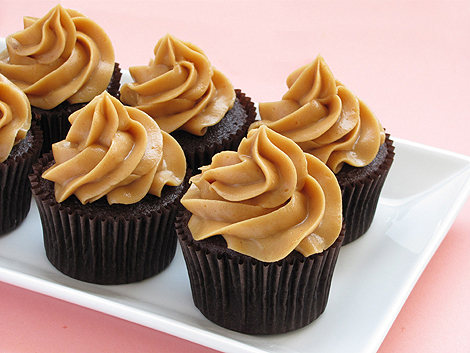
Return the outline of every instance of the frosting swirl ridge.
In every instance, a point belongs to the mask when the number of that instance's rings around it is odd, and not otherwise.
[[[20,89],[4,76],[0,74],[0,162],[5,161],[8,157],[14,145],[15,145],[25,137],[31,125],[31,109],[30,104],[25,94]]]
[[[114,51],[110,39],[101,27],[89,18],[74,10],[63,8],[60,4],[51,9],[43,18],[24,17],[24,29],[8,36],[6,40],[7,47],[0,55],[0,71],[25,92],[32,105],[44,109],[51,109],[67,100],[70,104],[88,102],[107,88],[114,69]]]
[[[134,82],[121,85],[121,99],[124,103],[135,107],[147,113],[154,118],[162,129],[168,133],[180,129],[199,136],[204,135],[208,127],[217,124],[234,104],[235,98],[235,92],[229,80],[219,71],[212,66],[207,57],[201,49],[191,43],[182,41],[169,34],[158,41],[154,49],[155,56],[150,62],[148,66],[136,66],[128,68]]]
[[[55,182],[56,201],[61,202],[74,193],[83,204],[99,199],[106,194],[109,204],[118,203],[128,204],[138,202],[148,193],[159,196],[164,185],[180,185],[186,173],[186,162],[182,149],[173,137],[161,130],[152,118],[143,112],[131,107],[124,107],[121,102],[105,91],[91,101],[88,105],[74,113],[69,118],[72,125],[65,140],[53,144],[54,165],[43,173],[43,178]]]
[[[339,235],[342,223],[341,193],[335,177],[326,165],[316,158],[303,152],[294,142],[262,125],[260,128],[252,130],[239,146],[238,151],[223,151],[214,156],[211,165],[202,167],[201,174],[192,177],[190,188],[180,201],[192,214],[189,227],[195,240],[200,240],[217,235],[223,235],[229,248],[263,261],[272,262],[282,259],[295,249],[305,256],[320,252],[329,247]]]
[[[261,120],[253,123],[250,129],[265,125],[296,142],[304,151],[315,156],[327,164],[330,169],[337,174],[341,169],[344,162],[356,167],[362,167],[370,163],[375,157],[380,146],[385,141],[385,133],[381,125],[367,105],[336,79],[322,57],[318,56],[313,62],[301,67],[290,74],[287,79],[288,90],[283,96],[281,101],[260,103],[259,110]]]

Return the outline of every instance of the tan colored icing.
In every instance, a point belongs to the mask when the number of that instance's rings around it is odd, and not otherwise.
[[[101,95],[96,97],[86,106],[70,116],[71,127],[65,140],[53,144],[54,165],[43,173],[44,178],[55,182],[56,201],[61,202],[73,194],[84,204],[99,199],[106,194],[109,204],[118,203],[128,204],[138,202],[148,193],[159,196],[164,185],[176,186],[182,182],[186,172],[186,163],[183,150],[173,137],[161,130],[152,118],[143,112],[134,108],[123,106],[121,102],[105,91]]]
[[[149,66],[136,66],[129,69],[134,82],[121,85],[121,99],[124,103],[146,112],[156,120],[163,131],[170,132],[180,129],[199,136],[204,135],[208,127],[217,124],[234,104],[235,92],[231,83],[221,72],[213,68],[204,52],[196,46],[190,43],[182,41],[169,34],[159,40],[154,49],[155,58],[150,61]]]
[[[259,103],[260,121],[255,122],[250,128],[255,128],[261,125],[266,125],[277,132],[295,141],[304,151],[317,157],[325,163],[336,173],[340,171],[344,163],[357,167],[362,167],[370,163],[376,156],[379,148],[385,139],[384,129],[369,108],[348,89],[335,78],[322,57],[318,56],[313,62],[298,69],[289,75],[287,80],[288,90],[279,102]]]
[[[24,139],[31,125],[31,111],[30,104],[25,94],[15,85],[4,76],[0,74],[0,162],[6,161],[13,147],[23,139]]]
[[[31,17],[24,17],[24,29],[7,37],[6,42],[7,48],[0,55],[0,71],[26,93],[32,105],[44,109],[50,109],[67,100],[70,104],[88,102],[106,89],[112,76],[114,68],[114,50],[109,38],[102,28],[90,19],[76,11],[57,5],[43,17],[39,19]]]
[[[259,129],[252,130],[239,146],[238,151],[223,151],[214,156],[211,165],[202,167],[202,173],[191,178],[191,187],[180,201],[192,214],[188,225],[195,240],[200,240],[219,234],[224,237],[229,248],[263,261],[272,262],[282,259],[295,249],[305,256],[321,252],[329,247],[338,238],[342,224],[342,204],[339,186],[333,173],[325,164],[311,155],[305,153],[291,140],[261,125]]]

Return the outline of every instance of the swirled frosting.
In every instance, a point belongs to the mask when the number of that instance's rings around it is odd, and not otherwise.
[[[204,135],[208,127],[217,124],[232,107],[235,100],[235,91],[229,80],[219,71],[212,66],[204,52],[196,46],[190,43],[182,41],[169,34],[158,41],[154,49],[155,58],[150,61],[149,66],[140,66],[130,67],[129,71],[134,82],[121,85],[121,99],[124,103],[137,108],[147,113],[155,119],[163,131],[170,132],[180,129],[199,136]]]
[[[31,125],[31,111],[30,104],[25,94],[15,85],[4,76],[0,74],[0,162],[5,161],[8,157],[14,145],[15,145],[25,137]]]
[[[201,168],[202,173],[191,178],[191,186],[180,202],[192,213],[188,225],[195,240],[201,240],[216,235],[223,235],[229,248],[262,261],[273,262],[282,259],[295,249],[305,256],[320,252],[332,245],[339,235],[342,224],[342,208],[341,193],[334,174],[325,164],[311,155],[305,153],[291,140],[271,130],[264,125],[259,128],[252,130],[239,146],[238,151],[223,151],[214,156],[211,164]]]
[[[176,186],[182,182],[186,172],[186,163],[183,150],[173,137],[161,130],[153,119],[143,112],[134,108],[123,106],[121,102],[105,91],[80,110],[68,117],[72,125],[65,140],[53,144],[54,165],[43,173],[43,178],[54,181],[56,201],[61,202],[73,194],[84,204],[98,199],[106,195],[110,204],[117,203],[128,204],[138,202],[148,193],[159,196],[164,185]]]
[[[104,30],[93,21],[77,11],[65,9],[60,4],[51,9],[43,18],[24,17],[24,30],[10,35],[5,39],[7,47],[0,55],[0,71],[25,92],[33,106],[45,109],[50,109],[67,100],[70,104],[88,102],[107,88],[114,69],[114,51],[110,40]]]
[[[379,148],[385,139],[384,129],[367,105],[336,79],[322,57],[318,56],[313,62],[298,69],[289,75],[287,79],[288,90],[279,102],[259,103],[259,112],[261,120],[254,123],[250,128],[255,128],[261,125],[266,125],[277,132],[293,140],[305,151],[315,156],[327,164],[333,172],[338,173],[341,169],[344,163],[357,167],[362,167],[370,163],[376,156]]]

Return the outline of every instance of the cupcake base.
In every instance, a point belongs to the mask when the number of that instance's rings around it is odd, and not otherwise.
[[[84,205],[73,195],[60,204],[56,202],[54,194],[54,183],[41,177],[42,173],[52,164],[52,153],[44,155],[34,167],[34,173],[30,177],[34,197],[37,203],[43,228],[44,244],[47,257],[53,266],[63,273],[78,280],[99,284],[119,284],[136,282],[160,273],[168,266],[174,257],[177,241],[174,226],[175,217],[180,206],[180,199],[188,185],[189,171],[183,184],[173,187],[165,186],[160,198],[149,194],[136,204],[127,205],[119,204],[109,205],[105,197],[89,204]]]
[[[70,104],[66,100],[54,108],[49,110],[45,110],[34,106],[31,107],[33,119],[37,121],[43,132],[43,138],[44,140],[41,154],[46,153],[50,151],[53,143],[64,140],[69,130],[71,125],[68,119],[72,113],[84,107],[89,102],[83,103]],[[120,81],[122,74],[118,63],[115,63],[114,72],[107,89],[108,92],[115,97],[119,98],[119,93]]]
[[[32,170],[32,166],[38,159],[42,144],[42,132],[33,121],[30,130],[22,141],[13,147],[9,157],[2,163],[0,163],[0,235],[14,229],[19,226],[29,213],[31,200],[31,190],[28,176]]]
[[[306,257],[295,251],[282,260],[270,263],[260,261],[227,248],[224,238],[219,236],[201,241],[194,241],[187,224],[192,214],[184,208],[177,217],[176,230],[188,271],[194,304],[207,319],[225,328],[238,332],[255,335],[277,334],[295,330],[310,324],[323,313],[327,305],[332,277],[344,236],[344,227],[336,242],[324,252]]]
[[[394,158],[394,146],[389,134],[386,134],[386,140],[380,147],[379,151],[375,159],[367,166],[360,168],[355,167],[345,164],[339,173],[336,175],[342,192],[343,214],[346,231],[343,245],[353,242],[363,235],[369,229],[374,218],[380,194]]]
[[[236,151],[240,142],[247,134],[248,128],[254,121],[256,117],[256,111],[253,101],[238,89],[236,90],[236,99],[233,108],[227,112],[223,119],[216,125],[208,128],[206,134],[202,136],[196,136],[181,130],[174,131],[171,134],[179,143],[183,149],[186,157],[188,168],[192,169],[194,173],[198,173],[198,169],[202,166],[210,164],[214,154],[226,150],[232,150]]]

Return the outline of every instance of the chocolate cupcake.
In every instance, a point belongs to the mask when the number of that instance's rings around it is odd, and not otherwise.
[[[237,151],[224,151],[215,155],[211,165],[202,167],[201,173],[191,178],[191,186],[180,201],[184,207],[177,218],[176,229],[188,271],[194,303],[204,316],[215,323],[230,330],[250,334],[275,334],[296,330],[309,324],[323,313],[327,305],[330,287],[338,254],[344,238],[340,188],[333,173],[319,160],[303,151],[292,141],[263,126],[250,132],[247,138],[243,139]]]
[[[177,242],[174,227],[174,220],[189,177],[182,148],[170,135],[160,130],[157,124],[146,114],[136,109],[124,106],[115,98],[105,92],[93,100],[84,108],[72,114],[70,118],[72,125],[66,139],[53,145],[53,154],[45,154],[34,167],[34,172],[30,177],[34,197],[37,202],[43,228],[45,251],[49,260],[58,270],[75,279],[100,284],[118,284],[136,282],[157,274],[165,269],[173,259]]]
[[[370,227],[374,218],[378,203],[380,194],[393,161],[394,155],[394,149],[393,142],[390,138],[389,134],[385,134],[385,142],[380,145],[379,150],[375,158],[368,164],[363,167],[354,167],[345,163],[341,169],[336,175],[342,191],[343,207],[343,213],[348,230],[345,240],[345,245],[361,237]]]
[[[42,143],[42,132],[31,120],[31,111],[29,102],[25,94],[7,78],[0,74],[0,235],[5,233],[17,227],[26,217],[30,210],[31,192],[28,176],[32,169],[32,165],[38,159]]]
[[[44,135],[43,152],[49,152],[52,144],[64,139],[70,127],[68,118],[71,113],[82,108],[96,96],[106,90],[118,98],[121,74],[119,64],[115,63],[114,52],[110,39],[101,27],[93,21],[77,11],[63,8],[59,3],[42,18],[24,17],[24,30],[10,35],[5,39],[7,47],[0,55],[0,72],[21,88],[26,94],[31,102],[33,119],[38,121]]]
[[[313,62],[294,71],[287,79],[289,89],[279,102],[259,103],[260,120],[253,123],[250,129],[265,125],[296,142],[304,152],[314,155],[326,164],[336,175],[343,194],[343,211],[346,227],[344,244],[348,244],[363,235],[369,228],[373,220],[382,188],[394,158],[394,149],[392,141],[370,109],[347,88],[336,79],[322,57],[318,56]]]
[[[172,134],[182,146],[187,159],[188,167],[197,172],[199,167],[210,164],[212,156],[216,153],[225,150],[236,150],[242,138],[246,136],[249,125],[255,120],[256,112],[252,100],[239,90],[235,90],[229,80],[219,71],[213,67],[202,50],[193,44],[182,41],[169,34],[159,40],[154,49],[155,56],[147,66],[134,66],[129,69],[133,82],[122,85],[120,92],[122,102],[146,112],[156,120],[162,130]]]

